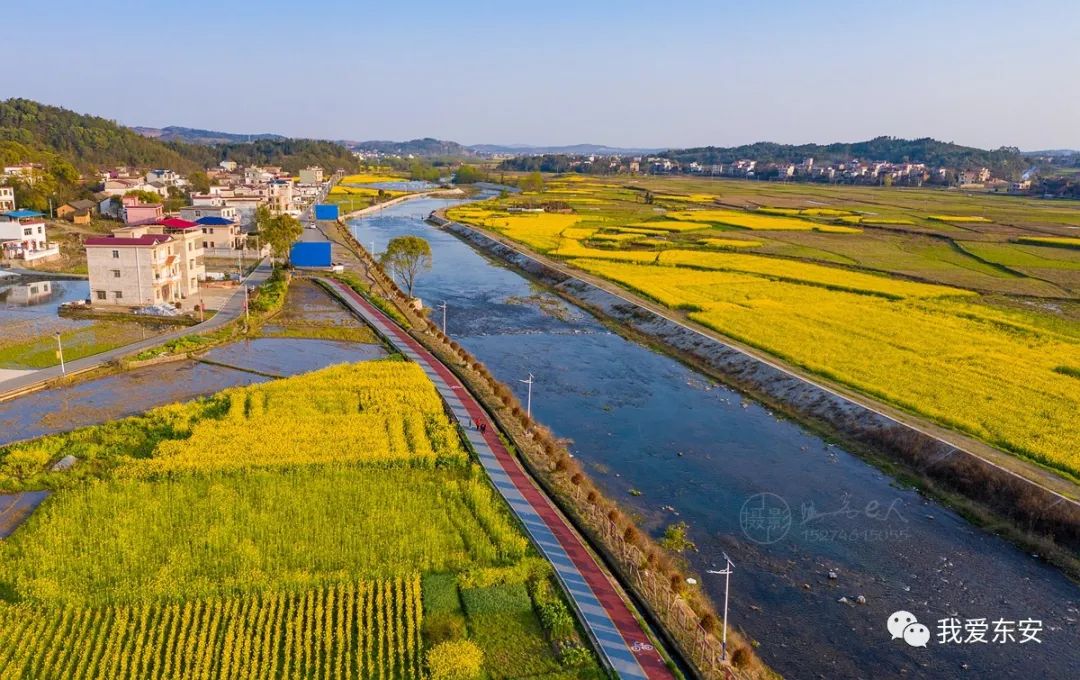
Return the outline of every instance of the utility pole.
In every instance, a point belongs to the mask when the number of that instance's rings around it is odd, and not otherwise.
[[[63,356],[62,346],[61,339],[61,335],[58,331],[55,336],[56,338],[58,350],[57,351],[57,355],[59,359],[63,375],[66,375],[66,367]]]
[[[530,372],[527,380],[520,380],[518,381],[524,383],[528,385],[527,398],[527,415],[531,418],[531,400],[532,388],[534,381],[534,375]]]
[[[442,331],[444,335],[446,335],[447,329],[447,305],[445,301],[438,307],[442,309]]]
[[[244,288],[244,305],[245,327],[245,332],[247,331],[249,323],[249,290],[246,281],[242,280],[242,284]]]

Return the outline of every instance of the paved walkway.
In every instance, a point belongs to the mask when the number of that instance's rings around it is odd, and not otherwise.
[[[75,374],[96,368],[111,361],[135,354],[143,350],[158,346],[169,340],[186,335],[210,331],[222,326],[241,315],[244,309],[244,296],[239,292],[243,289],[238,286],[233,294],[213,317],[201,323],[183,328],[77,360],[66,362],[66,374]],[[64,375],[58,364],[52,367],[33,371],[28,374],[0,381],[0,400],[4,400],[6,395],[42,386],[46,383]],[[245,285],[259,286],[273,273],[268,259],[264,259],[244,281]]]
[[[463,427],[481,462],[495,486],[527,529],[534,542],[554,566],[557,574],[572,598],[599,650],[620,678],[670,680],[674,677],[625,603],[581,540],[543,494],[535,487],[518,462],[500,441],[494,423],[454,374],[421,345],[376,308],[348,287],[322,278],[352,310],[369,323],[407,357],[421,366],[449,406],[454,416]],[[470,420],[476,424],[487,423],[487,429],[484,435],[465,425]]]

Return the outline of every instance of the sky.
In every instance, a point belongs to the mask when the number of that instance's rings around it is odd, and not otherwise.
[[[629,147],[727,146],[762,141],[789,143],[856,141],[878,136],[929,137],[980,147],[1080,148],[1080,3],[1074,0],[853,2],[828,0],[742,2],[562,0],[526,3],[410,0],[357,1],[205,0],[94,3],[83,0],[37,0],[4,6],[4,62],[0,69],[0,98],[23,97],[139,126],[177,125],[242,133],[272,132],[289,136],[355,140],[433,137],[461,142],[545,145],[587,143]]]

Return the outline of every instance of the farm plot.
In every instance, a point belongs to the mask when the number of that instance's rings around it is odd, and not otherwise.
[[[553,587],[552,567],[536,553],[477,464],[471,461],[427,378],[414,363],[386,360],[333,367],[294,378],[225,391],[210,399],[155,409],[139,417],[0,449],[0,486],[50,486],[56,490],[31,518],[0,544],[0,640],[17,640],[0,646],[0,678],[143,677],[373,678],[391,680],[450,673],[466,658],[488,677],[523,677],[540,669],[569,678],[598,678],[600,666],[575,627],[547,626],[541,612],[566,605]],[[528,608],[510,613],[460,611],[458,623],[425,623],[428,583],[441,584],[452,604],[462,592],[509,586],[526,589]],[[75,450],[86,458],[68,473],[41,472],[62,453]],[[504,656],[490,641],[489,629],[506,632],[514,649],[531,650],[527,658]],[[564,658],[553,650],[578,649]]]

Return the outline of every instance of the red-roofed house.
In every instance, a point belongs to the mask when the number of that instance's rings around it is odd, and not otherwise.
[[[136,306],[179,302],[183,296],[183,278],[180,263],[185,257],[183,242],[166,233],[134,233],[122,236],[90,237],[85,242],[92,304]]]
[[[164,210],[163,205],[159,203],[151,204],[142,204],[136,196],[123,197],[123,219],[126,225],[141,224],[153,222],[160,220],[164,217]]]
[[[181,298],[188,298],[197,295],[200,281],[205,280],[204,254],[201,229],[198,224],[177,218],[165,218],[153,224],[136,225],[115,229],[112,233],[114,237],[138,237],[150,235],[164,235],[172,238],[175,243],[174,252],[177,256],[180,278],[179,284]]]

